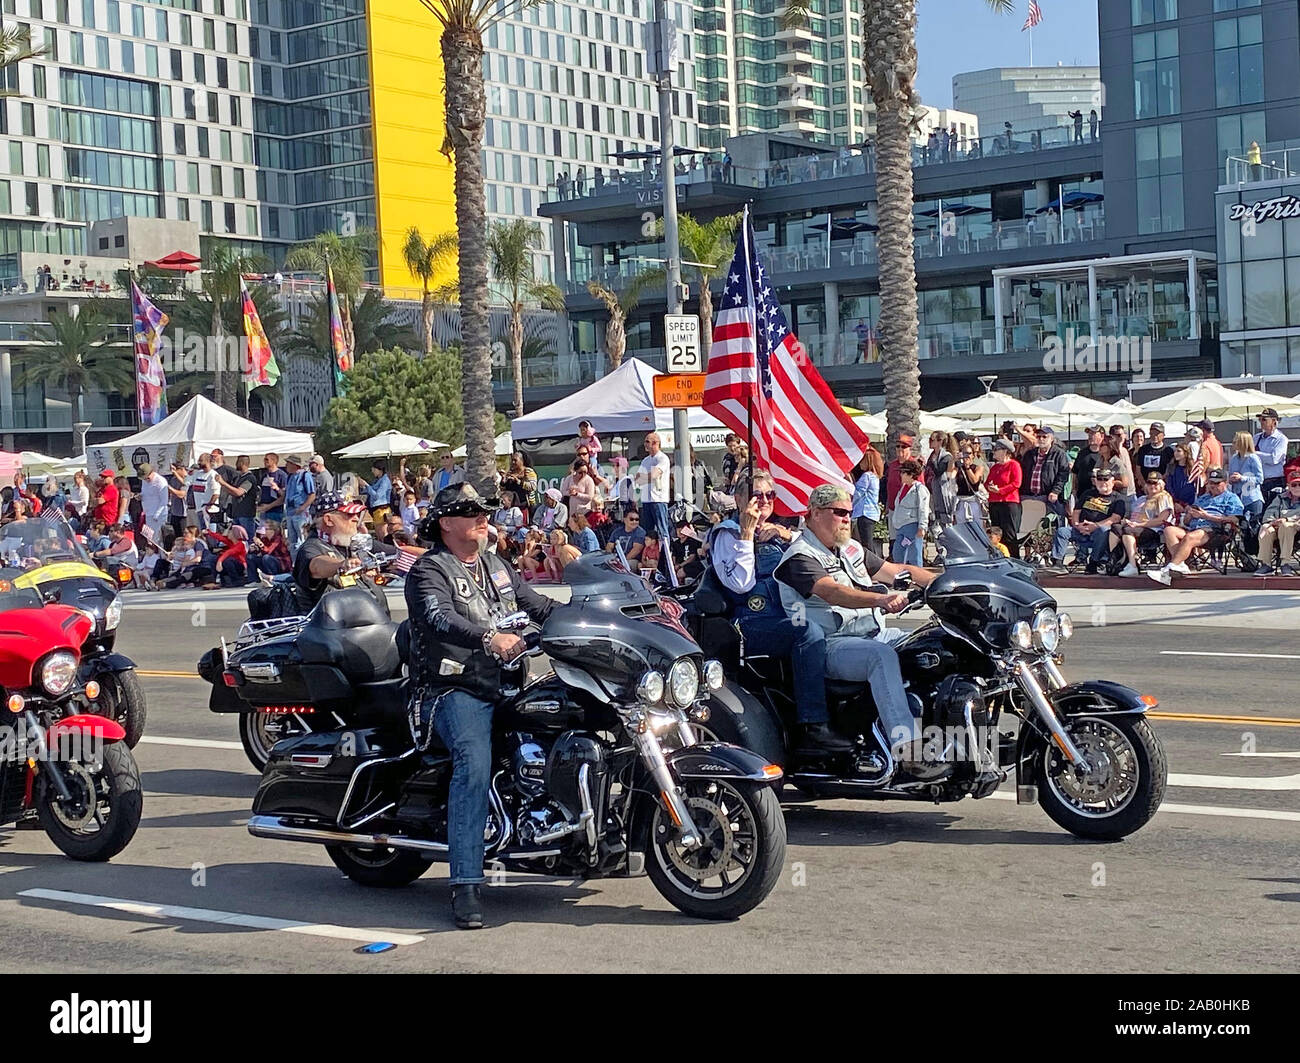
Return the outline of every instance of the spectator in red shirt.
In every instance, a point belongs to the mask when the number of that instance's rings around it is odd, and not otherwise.
[[[106,526],[110,526],[118,522],[119,506],[119,494],[114,482],[114,473],[110,470],[104,470],[96,487],[95,503],[93,513],[93,517],[104,521]]]
[[[986,488],[989,498],[989,523],[1002,529],[1002,541],[1013,557],[1019,558],[1019,529],[1021,514],[1020,491],[1023,473],[1020,463],[1014,460],[1016,446],[1007,440],[1000,438],[993,443],[995,461],[986,478]]]
[[[894,516],[895,504],[903,486],[899,470],[900,464],[905,461],[912,460],[913,437],[906,434],[900,434],[895,447],[895,459],[885,466],[884,488],[887,518],[891,539],[895,535]]]
[[[216,558],[216,568],[220,584],[227,587],[242,586],[247,580],[247,533],[239,524],[232,524],[227,530],[229,534],[225,535],[213,531],[207,532],[208,538],[223,547]]]

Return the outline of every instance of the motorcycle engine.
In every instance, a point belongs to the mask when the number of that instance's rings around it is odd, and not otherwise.
[[[542,746],[530,740],[522,739],[515,750],[513,760],[514,777],[517,790],[527,797],[536,797],[543,793],[545,786],[545,777],[547,758],[546,752]]]
[[[939,726],[954,727],[963,725],[966,721],[966,713],[969,709],[971,723],[977,727],[989,724],[990,718],[981,687],[970,680],[959,676],[948,676],[938,685],[933,702],[935,721]]]

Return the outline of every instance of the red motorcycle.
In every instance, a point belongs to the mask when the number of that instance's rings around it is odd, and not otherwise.
[[[142,812],[142,791],[139,772],[120,724],[92,711],[100,689],[97,681],[78,682],[80,649],[96,622],[92,615],[69,606],[45,603],[39,593],[0,580],[0,749],[0,827],[17,823],[20,829],[41,827],[64,854],[79,861],[106,861],[124,849],[137,831]]]

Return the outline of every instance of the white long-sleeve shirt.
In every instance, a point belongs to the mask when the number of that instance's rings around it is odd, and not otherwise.
[[[742,539],[735,531],[723,529],[714,533],[709,553],[714,572],[727,588],[736,593],[746,593],[754,588],[756,580],[754,541]]]

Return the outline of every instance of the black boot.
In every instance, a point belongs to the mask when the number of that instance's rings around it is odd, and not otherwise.
[[[851,751],[856,747],[854,742],[835,732],[825,723],[800,724],[800,734],[797,748],[799,752],[818,754],[837,754]]]
[[[463,929],[478,929],[484,926],[483,920],[480,887],[476,884],[461,884],[452,886],[452,908],[457,927]]]

